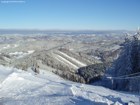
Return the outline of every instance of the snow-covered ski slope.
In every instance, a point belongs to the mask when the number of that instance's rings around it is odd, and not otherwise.
[[[86,66],[88,65],[84,63],[68,55],[67,54],[60,51],[58,51],[54,53],[55,59],[59,61],[65,65],[70,66],[76,69],[80,68],[81,67]]]
[[[137,105],[138,105],[138,96],[126,93],[117,92],[103,87],[87,85],[73,82],[67,81],[48,71],[41,71],[41,74],[36,75],[30,70],[27,72],[20,70],[7,67],[0,66],[0,105],[122,105],[126,102],[133,101]]]

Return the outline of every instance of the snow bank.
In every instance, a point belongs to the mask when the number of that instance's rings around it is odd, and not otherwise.
[[[32,72],[27,72],[7,67],[0,66],[0,76],[1,80],[0,85],[0,105],[109,105],[111,104],[122,105],[126,102],[132,101],[136,103],[136,105],[138,104],[138,96],[130,94],[126,94],[118,92],[113,91],[102,87],[96,86],[87,85],[78,83],[76,83],[64,80],[58,76],[52,73],[52,72],[41,70],[41,74],[36,75]]]

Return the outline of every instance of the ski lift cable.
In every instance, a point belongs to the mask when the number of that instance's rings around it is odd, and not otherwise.
[[[138,73],[129,74],[127,75],[117,76],[117,78],[121,78],[131,76],[140,74],[140,72],[136,72]]]
[[[108,77],[110,76],[106,77],[106,78],[111,79],[129,79],[140,78],[140,76],[127,77]]]

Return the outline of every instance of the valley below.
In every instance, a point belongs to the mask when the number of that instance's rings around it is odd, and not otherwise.
[[[7,34],[3,33],[0,37],[0,63],[1,65],[13,67],[27,71],[26,70],[29,68],[37,67],[37,65],[39,69],[44,69],[49,70],[62,77],[66,79],[71,80],[76,82],[87,83],[91,83],[93,79],[94,81],[94,76],[90,76],[90,78],[88,78],[81,74],[86,71],[85,70],[91,66],[96,68],[98,72],[95,74],[94,69],[91,73],[94,72],[95,76],[95,79],[100,77],[100,76],[104,74],[105,69],[110,66],[112,62],[119,56],[119,52],[121,51],[121,45],[124,40],[120,35],[115,36],[114,34],[119,34],[117,33],[109,32],[104,33],[107,35],[102,34],[102,32],[99,33],[95,32],[79,32],[75,31],[77,32],[47,32],[43,34],[37,34],[39,33],[34,34],[30,33],[31,32],[17,34],[11,33],[7,35]],[[98,69],[99,68],[95,65],[98,64],[102,65],[101,66],[99,71]]]

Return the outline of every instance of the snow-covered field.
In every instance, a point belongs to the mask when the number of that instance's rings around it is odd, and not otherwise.
[[[4,47],[0,48],[0,51],[6,49],[10,48],[11,46],[9,44],[6,46],[2,46]]]
[[[20,45],[15,44],[12,46],[8,44],[6,46],[2,46],[0,49],[0,51],[11,48],[15,48],[19,46]]]
[[[138,105],[139,100],[137,95],[130,94],[126,93],[117,92],[103,87],[87,85],[78,83],[76,83],[64,80],[51,72],[47,71],[41,70],[41,73],[36,75],[29,68],[28,72],[8,67],[6,67],[0,66],[0,105],[123,105],[127,102],[131,101],[135,102],[135,105]]]
[[[25,56],[33,53],[34,51],[35,50],[31,50],[27,52],[19,52],[9,53],[9,55],[14,56],[17,58],[21,58]]]

